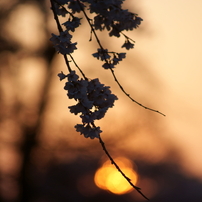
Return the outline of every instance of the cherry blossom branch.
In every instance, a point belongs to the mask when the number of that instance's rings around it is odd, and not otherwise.
[[[62,26],[60,24],[59,18],[58,18],[56,10],[54,4],[54,0],[50,0],[51,4],[51,8],[53,12],[54,18],[56,22],[59,32],[62,33],[63,31]],[[71,72],[72,71],[70,65],[66,54],[63,55],[63,56],[69,72]]]
[[[63,32],[63,30],[60,24],[59,19],[57,15],[57,14],[54,4],[55,0],[50,0],[51,4],[51,8],[53,12],[54,18],[56,22],[58,30],[60,31],[58,32]]]
[[[120,83],[115,74],[113,69],[111,68],[109,63],[107,59],[105,54],[103,54],[104,59],[106,63],[107,63],[112,74],[115,81],[118,85],[119,87],[126,96],[131,100],[137,104],[145,109],[158,113],[164,116],[166,116],[166,115],[159,111],[148,107],[144,105],[142,105],[142,104],[131,97],[130,94],[128,94]],[[105,51],[105,50],[102,45],[99,39],[95,30],[90,21],[90,19],[81,5],[79,0],[77,0],[77,1],[80,6],[83,13],[85,17],[88,22],[88,23],[91,28],[91,33],[93,33],[100,48],[104,53]],[[131,39],[123,33],[121,32],[125,37],[125,38],[129,39],[133,41],[132,39]]]
[[[74,59],[71,54],[77,49],[77,43],[72,43],[71,39],[73,35],[70,33],[75,31],[75,28],[79,27],[81,18],[76,17],[75,13],[82,11],[91,29],[90,42],[93,34],[100,48],[97,53],[94,53],[93,56],[105,62],[102,66],[106,69],[110,69],[111,72],[115,81],[124,94],[137,104],[142,107],[165,116],[163,113],[145,106],[133,99],[124,89],[115,75],[113,68],[124,58],[126,53],[118,53],[104,49],[99,39],[95,30],[100,28],[101,32],[105,27],[110,31],[109,35],[119,37],[121,33],[125,38],[125,42],[122,47],[126,48],[128,50],[134,47],[134,41],[123,33],[122,30],[131,30],[138,27],[142,19],[138,17],[134,14],[122,9],[121,6],[122,2],[120,1],[116,3],[106,3],[105,11],[111,13],[106,16],[101,15],[102,8],[100,8],[99,1],[92,2],[76,0],[63,1],[57,0],[50,0],[51,6],[58,29],[59,35],[52,34],[51,41],[52,41],[57,52],[62,54],[65,60],[69,73],[70,74],[65,74],[62,72],[58,74],[60,80],[67,79],[64,88],[67,92],[68,99],[74,99],[77,103],[74,105],[68,107],[71,113],[76,115],[79,114],[82,121],[82,124],[75,125],[76,131],[85,137],[93,139],[98,138],[103,150],[116,168],[135,190],[141,194],[145,199],[149,200],[140,190],[140,188],[134,185],[131,181],[123,172],[113,159],[106,148],[105,145],[100,136],[101,131],[100,127],[95,126],[94,121],[102,119],[108,110],[114,106],[114,102],[118,99],[115,95],[111,93],[110,87],[100,83],[98,78],[91,80],[87,78]],[[83,2],[88,2],[93,7],[89,7],[91,12],[97,14],[94,20],[94,25],[84,10],[85,6]],[[84,78],[79,78],[75,71],[72,70],[70,66],[70,61],[68,61],[68,57],[70,57],[76,67],[80,72]],[[57,15],[61,15],[64,17],[67,13],[70,17],[65,23],[61,24]],[[119,11],[123,13],[124,19],[120,18]],[[65,31],[63,30],[62,25],[66,27]],[[115,9],[113,15],[111,12]],[[109,16],[114,19],[108,19]],[[62,5],[66,5],[67,9]],[[109,20],[109,23],[105,22]],[[115,5],[116,8],[112,7]],[[118,10],[118,16],[117,13],[117,8]]]
[[[55,21],[56,21],[57,27],[60,33],[64,32],[63,31],[63,29],[61,25],[57,14],[56,9],[54,5],[54,2],[61,6],[61,7],[73,17],[74,17],[71,12],[68,12],[67,9],[58,2],[55,0],[50,0],[51,4],[51,9],[52,9]],[[79,67],[75,61],[71,54],[69,54],[70,57],[74,63],[77,68],[80,72],[82,74],[83,78],[87,80],[87,78],[83,72]],[[63,54],[64,59],[67,66],[69,72],[73,71],[72,70],[69,63],[68,59],[67,54]]]

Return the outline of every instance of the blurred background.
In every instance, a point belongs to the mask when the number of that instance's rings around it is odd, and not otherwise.
[[[141,1],[134,0],[125,2],[124,6],[144,19],[140,28],[126,34],[136,41],[135,48],[127,53],[127,58],[116,67],[115,72],[124,89],[136,100],[142,104],[165,113],[166,117],[144,109],[129,100],[118,87],[109,71],[100,68],[102,64],[90,55],[98,48],[95,40],[89,42],[90,30],[86,23],[76,30],[73,41],[78,41],[78,50],[73,54],[79,66],[89,78],[99,78],[102,83],[111,86],[112,92],[118,96],[119,100],[115,102],[115,107],[109,110],[105,118],[95,123],[103,129],[102,137],[108,150],[135,185],[142,188],[142,192],[152,201],[177,202],[201,202],[202,198],[202,126],[201,122],[202,112],[201,104],[202,96],[201,66],[202,40],[201,33],[202,25],[201,0],[185,1],[163,0]],[[68,73],[61,55],[56,54],[49,40],[51,33],[58,33],[50,8],[49,0],[16,0],[10,1],[0,0],[0,23],[1,27],[0,36],[0,201],[9,202],[92,202],[121,201],[130,202],[135,201],[140,202],[146,200],[130,187],[110,164],[98,140],[86,139],[74,130],[74,125],[80,122],[80,118],[69,113],[68,106],[73,105],[74,101],[68,99],[63,89],[64,83],[59,81],[57,74],[62,71]],[[119,47],[124,43],[124,38],[109,38],[106,33],[98,33],[104,47],[116,52],[126,52]]]

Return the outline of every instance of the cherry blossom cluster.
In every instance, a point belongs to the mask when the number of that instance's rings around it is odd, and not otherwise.
[[[81,25],[81,18],[77,17],[76,14],[82,12],[84,13],[86,20],[90,23],[91,29],[102,31],[106,28],[109,33],[109,36],[113,36],[120,37],[121,33],[125,37],[125,41],[122,47],[128,50],[134,48],[134,41],[122,33],[125,31],[132,30],[136,28],[141,24],[142,18],[138,17],[137,14],[132,13],[127,10],[122,8],[123,0],[62,0],[53,0],[54,4],[55,10],[58,16],[66,17],[68,14],[68,20],[62,24],[66,30],[58,35],[52,35],[51,41],[53,42],[54,46],[59,53],[64,54],[68,54],[72,53],[76,48],[77,43],[72,43],[71,41],[72,35],[69,33],[75,31],[75,29]],[[106,69],[113,68],[116,63],[122,60],[125,56],[114,57],[111,61],[105,61],[105,63],[109,63],[102,66]],[[87,16],[85,11],[89,10],[92,16]],[[106,52],[107,55],[111,52],[107,52],[107,49],[100,48],[104,50],[99,51],[102,52]],[[66,39],[63,38],[66,37]]]
[[[94,121],[103,118],[108,109],[114,106],[114,101],[118,99],[115,95],[110,92],[110,87],[101,84],[97,78],[92,80],[83,79],[79,79],[79,76],[74,72],[76,71],[72,71],[66,75],[62,72],[58,74],[61,81],[67,77],[67,81],[65,84],[64,88],[67,92],[68,99],[74,99],[77,101],[77,105],[69,106],[70,112],[76,115],[81,113],[80,117],[82,121],[82,124],[77,124],[75,127],[77,132],[84,135],[86,138],[90,137],[91,139],[98,138],[101,132],[100,127],[95,127]]]
[[[58,35],[52,34],[52,37],[50,39],[54,45],[55,50],[60,53],[64,55],[68,54],[73,53],[76,48],[77,50],[76,46],[77,42],[73,43],[71,41],[72,36],[73,35],[69,34],[68,30],[67,30],[60,32],[60,34]]]
[[[59,33],[58,35],[52,34],[51,40],[57,52],[63,55],[68,68],[69,74],[64,74],[62,73],[58,74],[61,80],[68,78],[64,88],[67,92],[68,99],[75,99],[78,103],[69,107],[70,112],[76,115],[79,114],[83,124],[76,124],[75,129],[86,137],[94,138],[99,137],[101,132],[100,127],[95,126],[94,121],[104,117],[108,109],[114,106],[114,101],[118,99],[115,95],[111,93],[110,89],[111,88],[100,83],[98,79],[89,80],[75,62],[71,54],[77,49],[77,42],[73,42],[73,33],[82,23],[81,13],[83,14],[83,18],[87,21],[90,26],[91,33],[94,35],[99,47],[96,52],[92,54],[96,59],[103,61],[102,67],[105,69],[113,69],[121,61],[126,57],[126,53],[117,53],[103,48],[96,34],[96,31],[102,31],[105,29],[109,32],[109,36],[120,37],[121,33],[125,37],[125,41],[122,47],[128,50],[134,47],[134,41],[125,35],[123,31],[132,30],[140,25],[142,19],[135,14],[130,12],[126,9],[122,9],[123,0],[50,0],[53,12],[57,25]],[[81,78],[70,68],[69,57],[73,61],[84,78]],[[66,19],[61,23],[60,21],[62,17]]]
[[[100,1],[94,0],[84,0],[84,2],[88,2],[89,4],[88,10],[89,9],[91,13],[95,13],[96,14],[93,18],[93,22],[92,24],[95,30],[99,30],[101,31],[105,29],[110,32],[109,33],[110,38],[111,36],[120,37],[120,36],[124,30],[125,31],[136,29],[140,25],[143,20],[142,18],[138,17],[138,15],[134,13],[128,11],[128,9],[122,9],[122,5],[124,0],[98,0]],[[128,50],[134,47],[134,41],[132,40],[124,34],[122,35],[125,37],[125,41],[121,48],[125,48]]]
[[[120,32],[125,31],[132,30],[137,27],[141,24],[142,18],[138,17],[137,14],[132,13],[130,12],[126,9],[122,9],[122,4],[124,0],[98,0],[100,1],[92,0],[87,0],[86,2],[90,4],[89,8],[91,13],[95,13],[97,14],[94,18],[94,25],[95,29],[104,30],[105,28],[109,31],[109,36],[113,36],[120,37]]]
[[[122,59],[126,57],[126,53],[122,53],[110,52],[106,49],[101,49],[99,48],[97,52],[92,54],[93,56],[99,60],[104,61],[106,62],[101,66],[105,69],[107,69],[114,68],[121,60],[122,62]]]

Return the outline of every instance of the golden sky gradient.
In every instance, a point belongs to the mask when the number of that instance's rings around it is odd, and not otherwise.
[[[124,88],[133,98],[142,104],[160,111],[167,117],[144,109],[132,102],[123,94],[114,81],[112,75],[101,67],[102,63],[91,56],[98,47],[94,38],[93,43],[89,43],[90,30],[86,23],[73,35],[73,42],[79,40],[78,49],[73,55],[78,64],[90,79],[99,77],[101,82],[108,86],[112,86],[111,91],[119,97],[119,99],[103,120],[97,121],[96,125],[101,127],[103,131],[102,136],[112,154],[116,156],[125,155],[133,160],[142,159],[153,164],[161,162],[177,163],[184,174],[202,179],[202,118],[202,93],[201,89],[202,83],[202,62],[201,58],[202,48],[202,38],[201,34],[202,26],[202,0],[177,1],[171,0],[134,0],[126,2],[126,7],[130,5],[130,10],[138,13],[144,20],[140,28],[126,34],[136,41],[135,48],[127,53],[127,57],[115,70],[117,77]],[[0,159],[1,163],[0,170],[7,174],[12,173],[19,173],[21,160],[21,154],[17,146],[21,145],[26,134],[23,129],[38,123],[37,139],[40,145],[34,151],[31,158],[36,165],[42,168],[50,159],[55,158],[59,161],[72,162],[76,156],[90,153],[92,158],[105,158],[97,155],[102,151],[102,147],[97,147],[98,141],[86,139],[74,131],[74,125],[81,122],[80,118],[69,113],[68,106],[75,104],[74,100],[68,100],[66,93],[63,89],[65,82],[58,79],[57,74],[62,71],[67,74],[67,69],[61,55],[55,54],[49,62],[43,56],[44,49],[50,45],[49,39],[52,33],[58,33],[51,11],[49,1],[47,0],[47,11],[46,16],[37,4],[28,2],[14,7],[7,17],[1,33],[4,40],[17,47],[17,51],[5,50],[0,51],[1,70],[0,74],[1,100],[0,104],[2,104],[0,128]],[[112,51],[125,52],[120,47],[125,39],[109,38],[104,32],[99,35],[103,47]],[[44,100],[45,104],[41,114],[39,113],[40,105]],[[15,2],[6,3],[2,1],[2,5],[9,6]],[[8,189],[7,196],[11,193]],[[14,193],[14,198],[18,193]]]
[[[148,25],[151,30],[151,36],[147,37],[139,35],[136,38],[136,51],[141,52],[142,57],[147,59],[150,64],[150,68],[157,74],[163,85],[163,97],[158,96],[158,104],[163,112],[167,115],[164,121],[168,127],[164,130],[168,130],[167,138],[171,139],[179,147],[183,154],[184,158],[183,164],[185,165],[187,169],[202,177],[202,160],[201,156],[202,148],[202,93],[201,89],[202,85],[202,62],[201,58],[202,50],[202,38],[201,34],[202,26],[202,14],[201,9],[202,5],[202,1],[198,0],[189,1],[177,0],[179,1],[171,0],[155,0],[151,1],[143,0],[138,3],[139,8],[142,10],[142,16],[144,20],[143,24]]]

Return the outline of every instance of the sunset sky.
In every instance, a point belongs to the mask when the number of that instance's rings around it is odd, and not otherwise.
[[[73,42],[78,42],[78,48],[73,54],[75,61],[89,79],[99,78],[100,82],[110,87],[113,94],[117,95],[119,99],[115,102],[115,106],[109,109],[104,119],[95,121],[96,126],[100,126],[103,131],[102,136],[111,154],[117,158],[121,155],[132,162],[139,178],[138,162],[148,162],[144,165],[174,165],[183,176],[202,180],[202,89],[202,55],[202,11],[202,0],[126,0],[124,6],[144,19],[141,25],[138,29],[128,32],[123,32],[136,42],[134,49],[129,51],[121,48],[125,40],[123,36],[119,38],[111,37],[105,32],[97,33],[103,47],[111,51],[120,52],[127,52],[127,56],[114,70],[119,81],[129,95],[143,105],[164,113],[165,117],[157,113],[145,109],[132,102],[120,89],[112,76],[111,72],[102,68],[102,62],[91,56],[99,47],[94,35],[89,43],[91,29],[83,18],[83,24],[73,34]],[[16,179],[18,178],[23,161],[23,156],[26,152],[22,153],[20,148],[28,136],[30,127],[33,131],[38,145],[30,150],[30,162],[40,169],[44,168],[53,160],[57,159],[56,164],[63,163],[69,165],[81,157],[86,160],[87,156],[92,161],[96,159],[97,166],[90,171],[93,176],[99,165],[100,169],[107,158],[97,138],[91,140],[85,138],[75,131],[74,125],[81,124],[80,117],[70,113],[68,107],[76,104],[75,100],[69,100],[64,89],[65,81],[59,81],[57,74],[62,71],[67,75],[68,71],[63,57],[55,52],[50,41],[51,33],[58,34],[57,27],[50,8],[50,0],[43,1],[43,5],[37,1],[27,1],[23,3],[16,0],[17,4],[13,1],[0,1],[7,15],[1,18],[3,27],[0,36],[3,42],[0,53],[1,70],[0,79],[1,106],[0,139],[0,171],[4,172],[5,176],[16,173]],[[15,189],[11,189],[5,184],[10,180],[5,178],[5,182],[1,182],[8,188],[4,198],[10,197],[10,192],[15,192],[12,198],[19,197],[18,184]],[[73,63],[70,63],[72,69],[78,71]]]
[[[184,153],[184,164],[188,168],[202,177],[202,160],[201,156],[202,150],[202,93],[201,86],[202,88],[202,62],[201,58],[202,50],[202,38],[201,34],[202,26],[202,14],[201,9],[202,5],[202,1],[198,0],[189,1],[177,0],[143,0],[138,2],[139,9],[142,11],[142,17],[146,26],[148,25],[152,35],[148,37],[138,35],[136,38],[136,50],[141,52],[142,57],[145,57],[150,62],[150,66],[160,79],[164,87],[163,94],[163,98],[159,97],[158,104],[163,112],[167,115],[164,121],[165,121],[169,129],[169,138],[176,142],[178,146]]]

